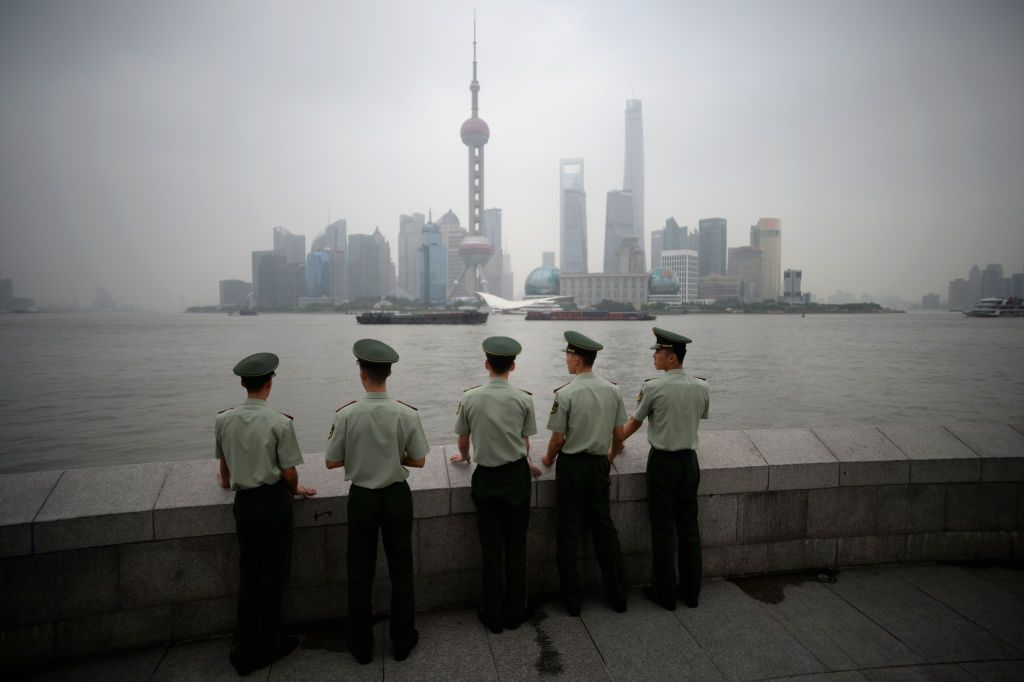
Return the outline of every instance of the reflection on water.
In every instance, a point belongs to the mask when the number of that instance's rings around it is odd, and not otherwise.
[[[270,404],[293,416],[303,452],[322,452],[335,408],[362,395],[351,344],[369,335],[391,343],[401,355],[390,383],[392,395],[417,407],[431,444],[452,443],[455,408],[462,390],[486,381],[480,344],[487,335],[515,336],[524,346],[511,382],[533,392],[542,437],[553,390],[566,381],[561,333],[571,326],[605,344],[594,369],[620,386],[629,409],[644,378],[652,377],[650,324],[639,322],[528,322],[518,316],[492,315],[487,325],[459,327],[363,327],[350,315],[267,314],[254,317],[229,317],[225,315],[41,314],[0,316],[0,352],[5,389],[0,395],[0,472],[212,457],[214,414],[245,398],[230,368],[245,354],[270,349],[282,358]],[[710,380],[712,416],[703,429],[775,428],[829,425],[972,421],[1024,423],[1024,365],[1019,359],[1024,340],[1023,319],[971,319],[955,314],[827,316],[701,315],[662,316],[656,323],[695,339],[686,359],[687,371]]]

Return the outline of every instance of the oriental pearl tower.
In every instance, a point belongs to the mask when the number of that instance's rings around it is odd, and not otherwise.
[[[476,30],[474,17],[473,64],[473,75],[470,87],[472,98],[471,117],[462,124],[460,131],[461,139],[468,149],[468,175],[469,219],[468,234],[460,244],[459,254],[464,266],[458,279],[453,282],[449,298],[460,292],[472,296],[477,290],[488,292],[483,266],[489,261],[493,251],[491,243],[481,230],[484,212],[484,146],[489,140],[489,127],[478,115],[478,94],[480,87],[477,78],[476,43]]]

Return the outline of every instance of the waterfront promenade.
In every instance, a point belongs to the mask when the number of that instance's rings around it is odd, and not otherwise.
[[[818,575],[811,573],[705,581],[700,608],[667,612],[649,603],[634,589],[627,614],[616,614],[595,595],[585,602],[582,617],[569,617],[555,600],[544,605],[530,622],[513,631],[494,636],[479,624],[472,609],[442,610],[418,614],[421,643],[404,663],[395,663],[386,640],[386,623],[377,625],[377,651],[373,663],[362,667],[345,650],[344,622],[332,621],[293,629],[302,639],[299,649],[277,663],[246,678],[256,680],[429,679],[510,680],[558,677],[567,679],[820,680],[1024,680],[1024,571],[1002,565],[881,565]],[[29,677],[38,680],[238,680],[227,659],[229,638],[221,637],[137,649],[68,664]]]

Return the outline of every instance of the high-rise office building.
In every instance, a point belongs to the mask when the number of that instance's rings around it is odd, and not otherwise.
[[[584,187],[584,164],[581,158],[563,159],[559,162],[560,211],[560,271],[566,273],[587,272],[587,232],[586,195]]]
[[[273,228],[273,250],[280,251],[285,254],[287,263],[301,264],[305,263],[305,235],[294,235],[284,227],[278,226]]]
[[[503,261],[503,269],[502,292],[501,294],[504,298],[511,299],[515,298],[514,291],[514,274],[512,269],[511,254],[504,252],[502,253]]]
[[[981,298],[989,298],[993,297],[1002,298],[1009,296],[1009,279],[1004,277],[1003,268],[1001,264],[989,263],[981,273]]]
[[[631,193],[633,208],[632,222],[635,236],[642,251],[645,245],[644,186],[644,150],[642,108],[641,101],[637,99],[626,100],[625,119],[625,145],[623,190]]]
[[[330,259],[329,290],[328,296],[336,303],[338,303],[349,300],[348,287],[347,244],[345,249],[332,249],[327,251]]]
[[[763,252],[757,246],[730,247],[728,258],[728,276],[737,279],[741,284],[740,299],[746,303],[760,302],[763,298],[761,291],[763,264]]]
[[[787,302],[797,302],[802,301],[802,270],[787,269],[784,272],[783,300]]]
[[[623,240],[636,236],[633,223],[634,215],[634,204],[631,192],[624,190],[612,190],[607,193],[604,253],[604,264],[603,271],[610,274],[621,272],[618,268],[618,252]]]
[[[959,278],[949,282],[948,289],[948,309],[951,311],[969,311],[973,306],[973,301],[970,300],[970,286],[966,279]]]
[[[463,270],[463,266],[459,252],[461,243],[468,233],[460,224],[458,217],[449,209],[437,222],[442,241],[447,250],[447,265],[448,273],[446,278],[447,288],[446,297],[450,297],[455,288],[461,288],[460,276]]]
[[[781,220],[774,218],[760,218],[756,226],[758,246],[763,251],[762,267],[761,296],[763,300],[781,300],[782,271],[781,266]]]
[[[378,252],[377,243],[373,235],[361,234],[350,234],[348,238],[348,256],[347,260],[348,282],[348,293],[351,300],[367,297],[379,298],[383,295],[380,284],[383,276],[381,272],[381,261]]]
[[[691,302],[697,299],[698,295],[699,265],[699,256],[697,251],[688,249],[662,250],[661,261],[661,269],[670,271],[674,275],[680,286],[679,294],[681,302]]]
[[[439,226],[430,221],[423,226],[418,254],[419,260],[418,272],[420,277],[419,289],[421,302],[426,305],[444,305],[447,299],[448,252],[443,243]]]
[[[723,275],[727,274],[727,221],[722,218],[706,218],[699,221],[698,233],[699,243],[698,247],[700,268],[700,277],[715,273]]]
[[[398,241],[398,286],[404,294],[415,300],[420,299],[419,251],[425,220],[424,214],[414,213],[410,215],[400,215]]]
[[[635,237],[627,237],[622,240],[616,253],[617,261],[615,272],[620,273],[635,274],[647,272],[643,251],[640,247]]]
[[[460,136],[468,151],[468,187],[469,207],[468,230],[459,247],[459,256],[463,266],[455,286],[459,289],[448,292],[450,298],[458,294],[472,296],[476,290],[488,291],[483,269],[493,254],[493,245],[483,233],[484,205],[484,147],[489,139],[489,127],[478,115],[478,95],[480,88],[477,78],[475,19],[474,22],[473,57],[473,77],[470,85],[471,97],[471,117],[464,122],[460,129]]]
[[[252,293],[254,306],[261,309],[272,309],[278,307],[278,281],[280,273],[287,259],[283,252],[275,250],[252,251]]]
[[[235,279],[219,281],[219,304],[221,308],[237,308],[246,307],[253,286],[248,282]],[[0,290],[0,299],[3,299],[3,292]]]
[[[324,236],[324,248],[337,251],[345,251],[347,248],[347,223],[345,219],[340,219],[326,226]]]
[[[330,284],[330,252],[322,249],[320,250],[312,251],[307,255],[305,277],[306,277],[305,298],[329,298]]]
[[[492,245],[493,250],[491,259],[484,265],[483,270],[487,283],[486,291],[499,294],[504,297],[502,290],[504,260],[502,246],[502,208],[488,208],[484,210],[483,233]]]

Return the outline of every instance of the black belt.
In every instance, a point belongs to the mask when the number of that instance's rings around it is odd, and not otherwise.
[[[686,449],[672,451],[668,450],[662,450],[657,448],[651,447],[651,453],[654,454],[677,455],[685,455],[689,453],[696,455],[696,451],[688,448]]]
[[[560,451],[559,456],[565,455],[574,456],[602,457],[606,457],[608,453],[591,453],[585,452],[571,453]]]
[[[257,496],[261,494],[270,494],[270,491],[280,487],[287,487],[283,479],[279,479],[278,481],[272,484],[263,484],[253,488],[235,490],[236,496]]]

